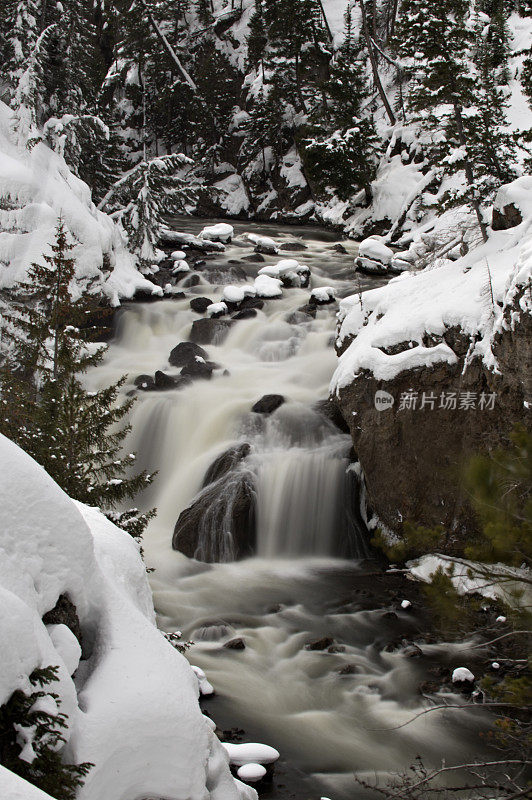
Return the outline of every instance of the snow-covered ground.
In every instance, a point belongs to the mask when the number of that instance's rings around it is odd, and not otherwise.
[[[32,262],[41,260],[43,253],[49,253],[49,244],[53,242],[58,218],[62,217],[70,234],[71,243],[75,244],[76,274],[78,280],[92,283],[94,289],[101,291],[115,305],[122,298],[131,298],[138,288],[148,292],[161,291],[142,276],[137,270],[135,257],[129,253],[118,228],[110,217],[96,209],[92,201],[89,187],[72,173],[63,158],[41,142],[30,148],[16,143],[12,128],[12,111],[0,101],[0,289],[11,288],[16,282],[25,280],[28,269]]]
[[[498,369],[492,346],[493,335],[509,325],[514,327],[521,313],[532,313],[532,301],[528,287],[508,323],[505,313],[514,300],[517,290],[530,284],[532,269],[532,178],[523,177],[501,189],[495,204],[501,207],[513,201],[521,211],[523,218],[521,224],[508,230],[492,232],[488,242],[474,248],[465,256],[453,262],[444,257],[419,272],[404,272],[383,287],[347,297],[340,302],[338,344],[343,345],[350,343],[341,356],[331,384],[331,389],[336,392],[348,385],[363,371],[367,371],[377,379],[390,380],[402,371],[443,362],[455,363],[458,357],[444,341],[437,341],[448,329],[456,326],[474,342],[467,357],[481,356],[488,368]],[[387,353],[386,349],[404,343],[400,352]],[[432,338],[431,346],[423,346],[427,333]]]
[[[62,712],[69,717],[64,757],[71,763],[94,762],[78,800],[130,800],[134,797],[163,797],[167,800],[248,800],[256,798],[255,791],[231,777],[226,752],[214,734],[212,721],[203,716],[198,704],[198,679],[186,661],[158,631],[146,571],[133,538],[110,523],[98,510],[73,502],[31,458],[5,437],[0,437],[2,480],[0,510],[0,642],[0,705],[17,689],[30,692],[29,676],[37,667],[58,666],[58,681],[50,688],[60,696]],[[74,635],[66,625],[44,625],[42,615],[54,608],[60,595],[67,595],[76,608],[81,628],[82,652]],[[38,800],[46,797],[0,767],[0,796],[10,800]]]

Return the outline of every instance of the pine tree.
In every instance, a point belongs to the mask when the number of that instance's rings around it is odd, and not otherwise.
[[[146,270],[156,257],[155,253],[161,230],[164,225],[164,215],[175,214],[185,210],[188,203],[193,203],[195,199],[195,188],[188,176],[193,162],[181,154],[173,154],[150,159],[146,157],[115,183],[100,205],[103,210],[117,209],[117,217],[127,234],[131,250],[138,255],[142,268]]]
[[[68,724],[67,716],[59,711],[61,703],[58,695],[47,688],[57,677],[58,667],[51,666],[34,670],[29,677],[29,684],[36,689],[28,694],[18,688],[0,708],[0,761],[4,767],[58,800],[75,800],[77,790],[84,784],[84,779],[94,765],[90,763],[70,764],[63,761],[62,754],[66,740],[63,734]]]
[[[436,4],[423,0],[403,0],[400,20],[397,27],[395,45],[410,81],[409,86],[408,105],[414,116],[433,139],[427,152],[433,163],[441,166],[441,176],[462,173],[464,180],[464,189],[447,194],[443,208],[450,204],[468,204],[475,213],[483,238],[487,239],[487,227],[483,219],[481,206],[504,177],[510,174],[508,159],[510,143],[504,132],[504,112],[494,115],[488,111],[491,102],[501,102],[495,86],[480,82],[470,64],[474,49],[474,35],[469,14],[469,2],[465,0],[444,0]]]
[[[256,68],[260,65],[262,69],[263,76],[264,78],[264,61],[268,40],[263,9],[262,0],[255,0],[255,10],[250,19],[249,26],[249,32],[247,40],[247,48],[248,60],[252,67]]]
[[[361,110],[370,96],[361,49],[353,36],[351,8],[347,9],[345,17],[344,40],[330,67],[330,78],[324,85],[327,102],[325,114],[320,106],[311,117],[313,124],[310,128],[311,136],[304,141],[306,163],[310,174],[322,193],[328,188],[337,193],[341,199],[347,199],[363,188],[368,202],[371,198],[371,182],[376,174],[377,136],[371,116]]]
[[[88,344],[95,329],[90,323],[97,302],[83,291],[77,300],[73,298],[75,264],[64,223],[60,219],[51,255],[43,255],[44,264],[34,263],[28,273],[28,280],[20,285],[12,304],[13,310],[4,316],[4,336],[12,345],[2,369],[0,430],[15,441],[37,460],[70,496],[112,512],[128,498],[134,496],[149,484],[153,477],[145,472],[130,475],[134,454],[121,456],[122,444],[130,429],[128,425],[119,426],[131,409],[132,399],[117,405],[118,395],[125,378],[97,392],[88,392],[80,381],[83,374],[101,361],[105,348]],[[123,518],[137,536],[153,514],[139,516],[136,510]]]
[[[12,99],[16,88],[25,70],[29,59],[42,30],[40,26],[40,0],[4,0],[2,7],[2,23],[4,60],[2,70],[10,95],[7,99]]]

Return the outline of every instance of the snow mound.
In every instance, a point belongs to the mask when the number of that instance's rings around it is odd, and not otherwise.
[[[268,237],[250,233],[246,233],[245,235],[249,241],[256,245],[255,246],[256,251],[268,254],[278,254],[279,249],[275,241]]]
[[[226,223],[220,223],[215,225],[204,227],[199,235],[200,238],[218,242],[227,243],[231,242],[234,232],[234,227]]]
[[[335,288],[328,286],[318,287],[311,291],[311,298],[319,304],[326,304],[335,301],[336,297]]]
[[[473,683],[475,679],[474,675],[468,668],[462,667],[458,667],[453,670],[452,677],[452,683],[463,683],[461,682]]]
[[[157,288],[138,272],[136,259],[128,250],[117,226],[111,218],[97,209],[92,201],[89,187],[72,173],[63,158],[41,142],[30,148],[16,145],[12,133],[12,111],[0,101],[0,289],[11,288],[18,282],[26,280],[30,263],[42,261],[43,253],[50,254],[49,244],[54,242],[57,222],[61,216],[70,234],[70,240],[75,246],[73,253],[76,263],[76,278],[84,282],[93,281],[93,287],[107,296],[113,305],[117,305],[121,298],[131,298],[137,290],[152,292]]]
[[[173,263],[172,274],[187,273],[191,271],[189,264],[184,260],[177,260]]]
[[[237,766],[242,766],[246,764],[255,763],[264,765],[273,763],[279,759],[280,753],[274,748],[268,745],[256,743],[232,744],[234,743],[222,743],[222,747],[226,750],[231,764]]]
[[[184,251],[180,250],[175,250],[177,251],[173,251],[170,255],[170,258],[174,260],[174,261],[178,261],[185,260],[186,258],[186,254]]]
[[[359,256],[373,260],[385,265],[389,264],[393,255],[393,250],[384,243],[380,237],[373,236],[367,238],[360,243],[359,248]]]
[[[336,392],[347,386],[361,373],[366,372],[381,380],[391,380],[401,372],[445,362],[452,364],[457,362],[457,356],[442,337],[450,328],[457,327],[472,343],[468,358],[479,356],[488,368],[497,370],[498,366],[492,350],[493,336],[502,330],[515,328],[521,315],[532,313],[532,303],[526,289],[532,273],[532,214],[512,229],[493,232],[488,241],[453,262],[444,257],[423,271],[402,273],[385,286],[345,298],[340,303],[337,345],[344,349],[331,383],[331,391]],[[433,346],[422,345],[429,338]],[[516,301],[519,308],[512,308]]]
[[[168,800],[255,800],[256,792],[231,778],[224,751],[198,706],[198,681],[185,658],[169,644],[155,626],[155,616],[146,572],[134,540],[107,520],[98,510],[73,502],[31,458],[5,437],[0,437],[2,480],[0,510],[0,642],[0,705],[17,689],[30,690],[28,677],[36,667],[58,665],[58,681],[50,688],[61,697],[61,711],[67,715],[65,755],[70,762],[89,761],[95,763],[78,795],[78,800],[127,800],[131,797],[164,797]],[[83,658],[77,665],[75,684],[70,674],[79,660],[80,647],[72,632],[62,624],[45,627],[41,616],[55,607],[60,596],[65,594],[75,606],[82,634]],[[0,768],[0,794],[4,797],[37,800],[47,797]]]
[[[256,290],[254,286],[246,285],[239,286],[229,285],[224,288],[223,293],[223,299],[231,303],[241,303],[246,296],[255,296]]]
[[[237,776],[242,780],[246,782],[253,783],[259,781],[265,776],[267,771],[265,767],[260,764],[254,763],[248,763],[241,766],[237,771]]]
[[[282,297],[282,281],[279,279],[270,277],[266,275],[260,275],[255,279],[254,286],[258,297],[267,298]]]
[[[299,286],[303,284],[308,285],[310,277],[310,270],[308,266],[301,264],[295,259],[282,259],[275,265],[268,265],[260,269],[258,274],[274,278],[279,278],[287,280],[293,285]]]
[[[222,316],[227,314],[228,308],[225,302],[221,301],[219,302],[210,304],[206,309],[206,313],[208,317],[217,317]]]

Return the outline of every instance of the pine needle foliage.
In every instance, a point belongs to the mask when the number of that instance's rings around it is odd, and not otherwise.
[[[19,689],[14,692],[4,705],[0,706],[0,761],[4,767],[58,800],[75,800],[77,790],[81,787],[93,764],[86,762],[79,764],[65,763],[62,758],[62,751],[66,741],[64,733],[68,726],[67,716],[59,711],[61,703],[58,695],[46,688],[53,682],[58,680],[57,673],[59,668],[54,665],[34,670],[29,677],[29,684],[36,689],[27,693]]]
[[[62,488],[74,498],[114,513],[114,520],[137,537],[154,512],[140,515],[136,509],[117,516],[116,508],[148,486],[153,477],[145,471],[131,475],[135,454],[122,455],[122,446],[131,426],[122,423],[133,405],[133,398],[118,404],[119,393],[126,377],[96,392],[87,392],[81,380],[85,372],[101,362],[106,348],[90,341],[97,331],[89,322],[96,309],[96,300],[82,291],[76,299],[72,297],[75,263],[64,222],[60,219],[50,254],[44,254],[42,263],[33,263],[28,274],[28,280],[20,284],[10,312],[5,315],[3,334],[11,347],[1,370],[0,400],[1,404],[0,431],[15,441],[43,466]]]

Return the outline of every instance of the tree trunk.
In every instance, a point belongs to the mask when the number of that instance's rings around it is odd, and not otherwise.
[[[381,82],[372,42],[368,27],[365,6],[365,0],[360,0],[360,4],[362,13],[363,30],[372,69],[374,81],[386,111],[391,125],[395,125],[396,119]]]

